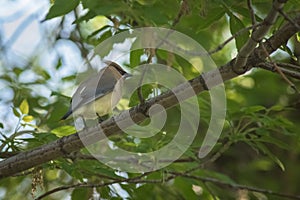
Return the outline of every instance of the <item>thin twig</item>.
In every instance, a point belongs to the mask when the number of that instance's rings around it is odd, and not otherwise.
[[[85,154],[80,153],[72,154],[72,153],[64,157],[69,158],[73,160],[81,159],[82,160],[95,160],[104,159],[108,159],[108,157],[104,156],[96,156]],[[125,156],[123,157],[119,157],[109,158],[113,161],[118,162],[137,163],[139,162],[139,160],[134,158],[134,156],[129,156],[125,157]],[[194,159],[189,157],[187,158],[180,158],[176,160],[164,159],[158,160],[157,162],[161,163],[165,163],[172,162],[179,163],[192,162],[196,160]],[[1,152],[0,154],[1,156]]]
[[[272,65],[273,65],[274,68],[281,76],[291,87],[292,88],[298,93],[300,93],[296,86],[295,85],[295,84],[290,81],[285,75],[282,71],[272,59],[266,49],[263,43],[261,42],[260,44],[264,52],[267,56],[267,57]]]
[[[137,90],[137,93],[140,103],[143,104],[145,103],[145,98],[143,97],[142,90],[143,81],[146,73],[148,69],[146,66],[142,72],[139,82],[138,86],[139,86]],[[155,54],[155,50],[150,48],[148,49],[149,51],[149,56],[148,54],[147,64],[150,64],[152,61],[152,59]]]
[[[187,0],[183,0],[181,3],[181,6],[179,11],[175,19],[173,20],[172,27],[175,27],[179,22],[182,16],[186,15],[187,13],[188,15],[189,9],[188,1]]]
[[[300,65],[293,64],[287,63],[277,62],[276,64],[281,67],[286,68],[288,68],[292,70],[300,72]]]
[[[206,190],[209,192],[213,199],[214,200],[218,200],[217,196],[216,196],[207,184],[207,182],[203,181],[202,180],[204,187],[205,185]]]
[[[218,159],[226,152],[224,151],[227,151],[232,144],[232,141],[227,141],[221,148],[220,150],[219,150],[213,155],[212,156],[210,159],[202,163],[202,167],[203,167],[208,164],[211,163],[215,162]]]
[[[232,144],[232,142],[228,140],[229,141],[224,142],[224,144],[219,150],[219,151],[212,155],[211,158],[202,163],[197,166],[192,168],[185,171],[184,173],[188,174],[193,172],[199,169],[204,168],[207,164],[215,162],[218,158],[220,158],[225,151],[229,149],[229,148]]]
[[[300,30],[300,26],[295,22],[287,15],[284,13],[282,9],[279,9],[278,12],[288,21],[292,24],[298,29]]]
[[[263,24],[258,23],[260,24],[257,24],[250,26],[244,28],[240,30],[234,34],[222,43],[223,44],[218,45],[218,47],[208,52],[208,55],[211,55],[221,50],[232,40],[246,31],[253,29],[253,30],[262,25]]]
[[[167,38],[171,35],[170,34],[174,32],[174,30],[172,30],[179,22],[182,16],[186,15],[189,11],[189,7],[188,2],[187,0],[183,0],[180,7],[179,11],[172,23],[171,28],[166,35],[165,38]],[[145,103],[145,99],[143,96],[142,92],[142,88],[141,86],[147,69],[145,70],[143,70],[142,76],[141,76],[139,84],[140,87],[137,90],[138,97],[141,104]],[[152,62],[152,58],[154,57],[156,50],[157,49],[164,43],[163,39],[154,49],[150,48],[149,51],[149,55],[147,61],[148,65],[149,64]]]
[[[189,50],[184,49],[173,43],[167,40],[166,41],[166,37],[162,38],[158,38],[163,41],[160,43],[164,43],[170,46],[174,49],[178,51],[182,52],[185,54],[195,56],[209,56],[215,53],[216,53],[221,50],[231,41],[235,38],[240,35],[246,31],[256,28],[262,25],[262,24],[259,23],[259,24],[249,26],[242,29],[237,32],[227,39],[222,43],[219,45],[214,49],[207,52],[197,52]]]
[[[297,79],[300,80],[300,72],[297,70],[291,69],[287,69],[284,67],[279,67],[279,66],[278,64],[278,68],[280,68],[280,72],[281,71],[285,74],[289,76]],[[272,72],[274,72],[274,71],[278,73],[278,71],[276,71],[273,64],[268,62],[265,62],[258,64],[256,67],[262,68]]]
[[[88,51],[85,47],[84,42],[83,44],[84,39],[78,23],[75,23],[75,29],[78,33],[79,37],[79,39],[75,41],[74,39],[73,42],[77,45],[80,50],[82,56],[89,68],[92,68],[92,65],[89,59],[88,58]],[[79,19],[77,8],[75,8],[74,11],[75,21],[77,21]],[[94,56],[91,57],[91,58],[92,59]],[[70,40],[72,39],[71,37]]]
[[[252,23],[253,26],[257,24],[254,10],[252,4],[252,0],[247,0],[247,5],[249,9]],[[253,28],[253,31],[255,31],[255,28]]]

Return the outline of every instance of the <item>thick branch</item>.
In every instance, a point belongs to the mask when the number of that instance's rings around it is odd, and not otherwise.
[[[122,132],[114,121],[121,121],[126,120],[125,112],[123,112],[119,115],[103,122],[97,126],[69,136],[64,137],[53,142],[29,151],[20,153],[3,161],[0,162],[0,178],[7,177],[31,168],[75,151],[77,151],[84,147],[79,136],[80,133],[86,140],[90,139],[91,143],[96,142],[94,138],[102,139],[99,136],[99,129],[100,125],[106,135],[108,136],[120,133]],[[223,83],[217,78],[220,73],[224,81],[229,80],[240,75],[232,71],[232,64],[236,61],[234,59],[219,68],[204,74],[189,81],[189,82],[197,95],[207,87],[203,84],[203,80],[210,80],[210,86],[215,86]],[[179,103],[173,92],[170,91],[146,101],[144,105],[139,105],[130,109],[129,111],[133,120],[138,123],[146,119],[145,113],[141,112],[149,109],[153,104],[159,104],[163,106],[167,109]],[[276,50],[282,45],[286,43],[297,31],[297,28],[289,22],[278,31],[268,40],[264,44],[264,45],[269,55]],[[254,67],[263,62],[266,57],[265,52],[261,47],[257,47],[254,52],[250,56],[246,65],[248,69]],[[188,87],[184,84],[174,88],[180,92],[185,92]],[[294,20],[296,24],[300,24],[300,15]]]
[[[246,65],[249,57],[252,53],[256,46],[263,38],[268,32],[273,24],[274,24],[279,14],[277,10],[281,10],[287,0],[275,0],[270,11],[266,17],[263,21],[261,26],[256,29],[248,40],[240,50],[237,56],[236,61],[234,65],[234,69],[237,71],[243,71],[241,72],[247,71]]]

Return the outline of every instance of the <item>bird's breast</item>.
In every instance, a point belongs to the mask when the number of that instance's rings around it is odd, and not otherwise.
[[[81,107],[75,111],[75,114],[78,115],[82,116],[87,119],[93,119],[97,118],[97,113],[99,116],[103,116],[107,114],[112,113],[112,111],[115,105],[114,104],[112,100],[112,92],[104,96],[95,100]]]

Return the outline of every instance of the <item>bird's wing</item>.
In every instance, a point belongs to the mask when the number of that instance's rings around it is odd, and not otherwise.
[[[105,68],[106,69],[100,70],[97,74],[90,77],[86,80],[81,83],[78,88],[75,92],[72,98],[72,102],[73,110],[74,111],[80,107],[92,102],[100,98],[113,91],[115,85],[117,81],[116,77]]]

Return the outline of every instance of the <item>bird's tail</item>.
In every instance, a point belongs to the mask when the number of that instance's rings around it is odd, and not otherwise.
[[[71,108],[69,108],[69,110],[67,112],[60,120],[64,120],[68,118],[72,113],[73,112]]]

